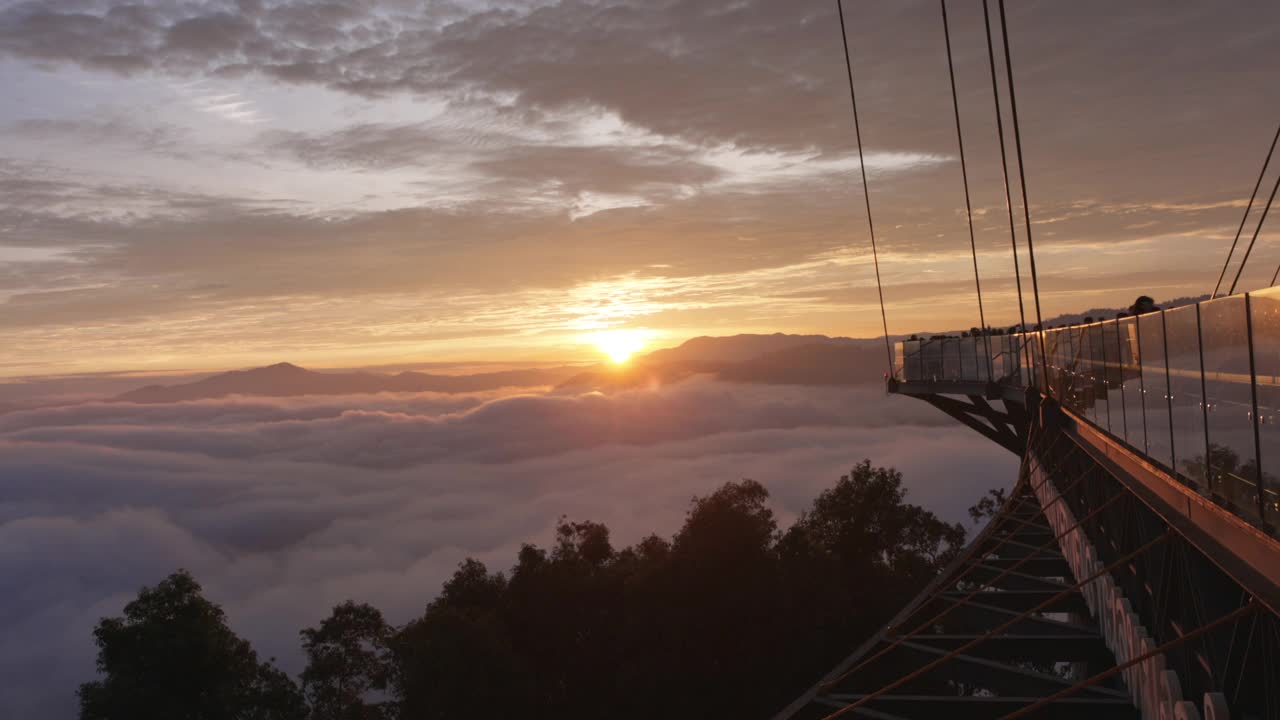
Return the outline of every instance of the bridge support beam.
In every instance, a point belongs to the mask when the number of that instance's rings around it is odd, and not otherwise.
[[[1004,401],[1005,411],[996,410],[984,396],[966,395],[968,402],[946,395],[931,393],[916,396],[1018,456],[1023,456],[1027,442],[1025,430],[1028,426],[1025,408],[1009,401]]]

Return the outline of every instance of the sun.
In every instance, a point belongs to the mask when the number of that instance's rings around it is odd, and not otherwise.
[[[593,338],[595,345],[615,363],[621,364],[627,361],[634,353],[643,348],[645,339],[644,331],[636,329],[618,329],[596,333]]]

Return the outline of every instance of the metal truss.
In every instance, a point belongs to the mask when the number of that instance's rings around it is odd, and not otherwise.
[[[933,393],[916,396],[1018,456],[1024,455],[1027,443],[1026,432],[1028,425],[1025,406],[1005,400],[1003,411],[994,408],[985,397],[978,395],[966,395],[968,403],[953,396]]]
[[[1158,656],[1174,685],[1167,692],[1198,704],[1209,697],[1231,717],[1280,719],[1280,620],[1268,595],[1244,586],[1230,564],[1205,552],[1203,540],[1187,534],[1186,524],[1159,512],[1112,463],[1099,462],[1096,449],[1077,433],[1066,431],[1056,412],[1029,413],[1007,398],[1004,405],[1015,413],[998,413],[984,397],[968,395],[969,403],[934,393],[912,392],[1011,450],[1020,442],[1026,450],[1020,477],[1007,503],[963,554],[882,630],[778,716],[775,720],[831,720],[836,717],[905,718],[1138,718],[1132,668]],[[1150,638],[1151,652],[1129,652],[1120,663],[1081,590],[1105,576],[1122,595]],[[1102,569],[1087,577],[1075,577],[1062,541],[1070,533],[1084,533]],[[1045,513],[1060,502],[1076,520],[1070,528],[1054,527]],[[1032,438],[1011,428],[1020,417]],[[1051,483],[1053,494],[1038,492]]]

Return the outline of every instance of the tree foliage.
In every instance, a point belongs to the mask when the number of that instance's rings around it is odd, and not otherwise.
[[[388,644],[392,631],[379,610],[369,605],[347,601],[335,607],[329,617],[322,621],[318,628],[308,628],[300,631],[308,664],[302,675],[302,688],[312,712],[312,720],[382,720],[389,716],[390,704],[368,700],[371,693],[387,689],[390,676],[390,652]]]
[[[900,473],[863,462],[818,497],[790,528],[780,529],[764,486],[749,480],[725,484],[707,496],[693,499],[683,525],[670,540],[653,535],[618,549],[604,524],[561,520],[551,547],[523,546],[508,573],[492,572],[476,559],[463,562],[420,616],[393,630],[374,607],[346,601],[329,618],[301,633],[307,661],[301,683],[314,720],[452,719],[521,716],[535,718],[759,717],[778,710],[880,626],[962,549],[965,531],[908,502]],[[153,717],[298,717],[285,714],[243,714],[253,698],[278,713],[301,704],[271,667],[257,665],[248,646],[227,631],[220,610],[204,601],[190,577],[179,573],[126,608],[126,621],[106,619],[98,630],[106,680],[84,686],[84,718]],[[98,712],[98,697],[115,688],[149,688],[127,707],[159,709],[149,715]],[[212,693],[231,713],[191,714],[183,700],[206,687],[235,689]],[[124,639],[116,625],[141,623],[156,634],[143,640]],[[180,657],[160,668],[147,659],[157,643]],[[173,594],[190,606],[193,619],[168,620]],[[261,691],[268,686],[279,690],[279,698]]]
[[[236,636],[227,626],[222,608],[202,597],[200,585],[187,572],[180,570],[153,587],[143,588],[136,599],[125,606],[123,617],[103,618],[93,630],[98,649],[97,666],[103,678],[80,686],[81,720],[293,720],[307,717],[301,694],[288,676],[268,663],[260,663],[248,642]]]
[[[1008,499],[1005,488],[992,488],[972,506],[968,509],[968,513],[973,523],[977,525],[993,518],[997,515]]]

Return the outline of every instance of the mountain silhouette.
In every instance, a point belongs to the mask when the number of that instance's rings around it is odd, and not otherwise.
[[[884,358],[882,341],[780,333],[769,335],[740,335],[728,337],[696,337],[674,348],[653,351],[622,365],[568,366],[503,371],[465,375],[443,375],[409,371],[393,374],[315,371],[285,362],[257,368],[225,372],[186,384],[146,386],[114,397],[113,402],[160,403],[222,398],[234,395],[278,397],[359,394],[390,392],[475,392],[507,387],[554,386],[566,390],[617,389],[670,384],[696,374],[707,374],[726,381],[771,384],[847,385],[881,382]]]
[[[808,385],[852,385],[882,382],[886,363],[882,339],[857,339],[816,335],[792,335],[778,333],[769,335],[740,335],[728,337],[696,337],[676,347],[651,352],[620,366],[597,366],[575,375],[560,385],[561,389],[582,391],[587,389],[610,390],[668,384],[695,374],[705,374],[727,382]]]
[[[701,336],[693,338],[674,348],[654,351],[643,356],[644,361],[650,364],[662,364],[679,363],[692,366],[704,365],[717,366],[744,362],[766,354],[806,345],[855,346],[866,344],[882,343],[882,340],[866,340],[820,335],[798,335],[775,333],[771,334],[742,334],[724,337]]]
[[[882,340],[864,344],[844,343],[837,344],[818,342],[786,347],[719,369],[716,377],[726,381],[777,384],[814,385],[850,385],[882,382],[887,360]]]
[[[366,372],[318,372],[283,362],[264,367],[222,373],[194,382],[176,385],[150,385],[117,396],[112,400],[139,403],[160,403],[219,398],[234,395],[282,397],[309,395],[332,395],[392,392],[440,392],[445,393],[474,392],[507,387],[553,386],[580,371],[581,367],[557,367],[541,369],[525,369],[463,375],[442,375],[407,371],[392,375]]]

